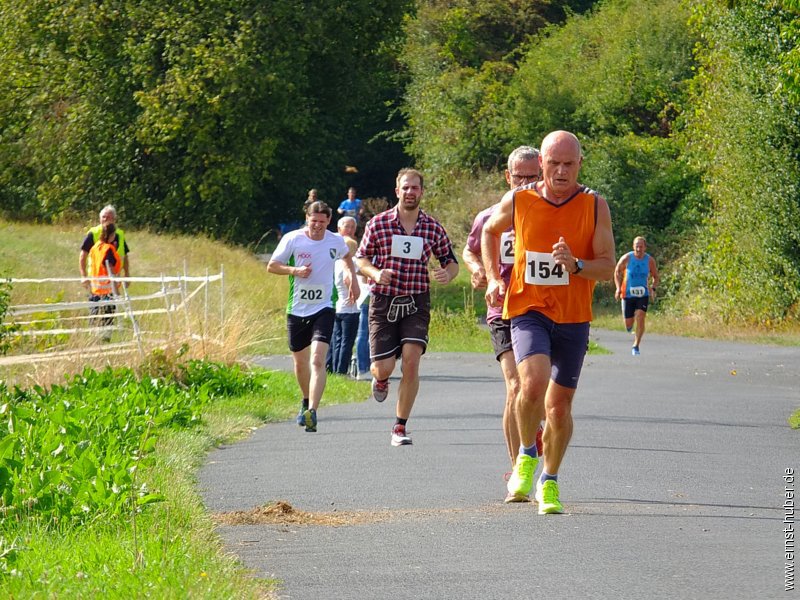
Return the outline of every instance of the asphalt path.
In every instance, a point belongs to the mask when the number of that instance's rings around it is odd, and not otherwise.
[[[785,479],[786,470],[800,470],[800,432],[789,429],[786,418],[800,406],[800,349],[646,335],[639,358],[630,356],[631,335],[598,329],[591,336],[613,354],[587,357],[574,403],[575,431],[558,479],[566,514],[539,516],[534,503],[504,505],[504,473],[510,469],[501,430],[504,383],[491,354],[429,354],[423,357],[419,395],[408,427],[414,445],[396,448],[389,445],[399,371],[392,378],[388,401],[320,407],[318,433],[306,433],[293,422],[265,425],[244,441],[212,451],[199,475],[201,493],[210,512],[246,511],[278,500],[318,516],[342,516],[344,525],[220,525],[218,531],[225,544],[256,576],[281,579],[280,598],[301,599],[631,598],[800,598],[800,593],[785,591],[785,528],[800,528],[790,517],[786,489],[797,490],[797,483]],[[258,361],[268,368],[290,369],[290,357],[274,357]]]

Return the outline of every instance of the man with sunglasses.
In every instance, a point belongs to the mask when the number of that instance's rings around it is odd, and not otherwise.
[[[536,443],[536,430],[546,414],[543,442],[543,470],[537,483],[535,495],[539,514],[558,514],[563,512],[558,485],[558,472],[573,432],[572,405],[589,340],[593,292],[596,281],[612,279],[616,261],[610,209],[603,197],[577,181],[583,159],[580,142],[575,135],[566,131],[555,131],[544,137],[539,158],[543,180],[507,193],[484,227],[482,235],[482,254],[487,277],[486,303],[499,307],[501,295],[505,294],[503,317],[511,320],[512,340],[521,388],[516,405],[521,449],[507,486],[509,494],[524,496],[532,491],[534,474],[539,461]],[[496,264],[499,258],[501,234],[513,225],[515,231],[514,262],[508,286],[504,283]]]
[[[502,307],[487,305],[486,320],[490,330],[492,345],[504,378],[506,389],[506,397],[502,421],[504,435],[511,463],[513,469],[520,446],[520,440],[516,416],[516,398],[520,388],[519,377],[515,363],[511,339],[511,321],[502,318]],[[475,218],[462,255],[466,265],[471,274],[471,281],[473,289],[485,289],[487,284],[486,273],[482,262],[481,249],[481,235],[484,225],[500,204],[496,203],[478,213]],[[538,150],[529,146],[519,146],[508,157],[505,179],[511,190],[539,180],[540,175],[539,154]],[[500,262],[497,267],[507,286],[513,262],[513,228],[509,228],[501,238]],[[509,493],[504,502],[523,502],[528,500],[528,496]],[[537,438],[541,440],[541,426]]]

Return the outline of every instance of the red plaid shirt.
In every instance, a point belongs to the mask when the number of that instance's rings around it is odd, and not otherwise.
[[[373,283],[370,290],[374,293],[390,296],[417,294],[427,292],[430,287],[430,280],[427,266],[430,259],[435,256],[443,267],[451,263],[457,263],[451,243],[443,226],[432,217],[421,210],[411,236],[422,238],[422,251],[420,259],[402,258],[391,255],[393,235],[408,236],[399,219],[397,207],[374,216],[367,224],[361,243],[356,253],[356,258],[367,258],[377,269],[392,269],[396,274],[389,285]]]

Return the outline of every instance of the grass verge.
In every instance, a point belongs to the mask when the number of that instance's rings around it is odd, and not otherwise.
[[[68,524],[43,526],[33,519],[3,523],[0,549],[13,567],[0,574],[0,596],[14,598],[238,598],[271,598],[279,584],[276,580],[256,580],[238,564],[236,558],[225,553],[197,491],[196,473],[209,449],[215,445],[240,439],[265,422],[286,420],[296,412],[298,396],[293,374],[273,371],[263,392],[223,397],[210,404],[203,414],[201,426],[165,431],[159,436],[151,464],[141,469],[140,479],[150,490],[164,494],[164,502],[149,505],[140,512],[89,521],[77,527]],[[331,375],[323,402],[329,404],[363,401],[368,395],[368,384]]]

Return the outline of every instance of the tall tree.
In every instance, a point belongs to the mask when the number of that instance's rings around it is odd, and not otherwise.
[[[508,135],[503,126],[503,110],[509,81],[513,75],[522,50],[540,30],[556,22],[562,22],[571,11],[583,11],[595,3],[590,1],[566,0],[547,2],[536,0],[420,0],[416,13],[406,24],[407,40],[401,57],[410,77],[402,107],[408,125],[403,136],[408,152],[434,177],[451,173],[468,173],[474,169],[492,167],[503,161],[504,146],[508,144]]]
[[[0,190],[7,212],[53,219],[76,214],[84,215],[111,201],[119,206],[126,224],[203,232],[222,237],[257,237],[267,225],[299,210],[307,187],[344,186],[344,165],[384,127],[387,100],[393,95],[393,47],[407,2],[348,0],[260,2],[255,0],[178,0],[168,3],[151,0],[65,0],[61,2],[8,0],[0,9],[0,89],[8,90],[0,99]]]
[[[581,179],[608,198],[614,220],[614,228],[619,247],[628,247],[635,235],[647,235],[653,246],[663,252],[667,235],[686,225],[684,216],[696,218],[695,211],[678,209],[687,202],[694,205],[700,196],[698,177],[681,158],[682,150],[674,135],[680,130],[694,64],[691,50],[695,41],[687,25],[690,13],[682,0],[627,0],[602,3],[591,13],[569,19],[565,26],[548,31],[531,44],[510,84],[505,115],[506,128],[516,141],[540,140],[549,132],[560,128],[574,131],[582,141],[586,157]]]

